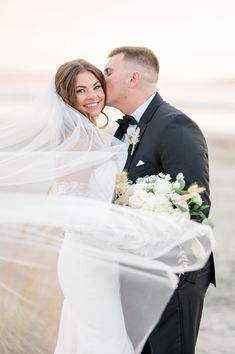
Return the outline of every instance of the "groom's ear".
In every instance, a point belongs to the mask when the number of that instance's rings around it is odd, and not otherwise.
[[[131,87],[135,87],[139,82],[141,78],[141,76],[140,72],[136,71],[134,72],[132,72],[130,76],[130,82],[129,82]]]

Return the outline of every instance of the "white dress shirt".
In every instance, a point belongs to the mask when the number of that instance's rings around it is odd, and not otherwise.
[[[131,115],[132,116],[135,118],[138,123],[139,123],[140,120],[143,114],[149,105],[153,98],[156,94],[155,92],[154,94],[149,97],[145,102],[134,111]]]

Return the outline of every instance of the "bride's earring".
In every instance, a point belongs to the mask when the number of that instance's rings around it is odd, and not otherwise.
[[[101,126],[98,127],[101,129],[103,129],[107,127],[109,123],[109,119],[108,115],[104,112],[102,110],[101,114],[103,114],[105,116],[106,120],[106,122]]]

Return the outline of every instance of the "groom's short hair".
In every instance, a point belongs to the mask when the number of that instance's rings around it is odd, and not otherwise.
[[[109,58],[114,56],[118,54],[124,54],[124,59],[126,60],[133,61],[143,66],[148,69],[150,68],[156,72],[158,75],[159,71],[159,67],[160,68],[158,59],[152,50],[149,49],[145,47],[125,46],[121,47],[119,47],[114,49],[110,52],[108,56]]]

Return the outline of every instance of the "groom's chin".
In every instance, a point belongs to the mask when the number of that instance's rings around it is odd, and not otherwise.
[[[107,95],[106,100],[106,106],[112,107],[112,101]]]
[[[114,104],[111,103],[113,102],[106,101],[106,106],[112,108],[116,108]]]
[[[116,104],[114,100],[107,98],[106,101],[106,106],[114,108],[119,109],[117,104]]]

